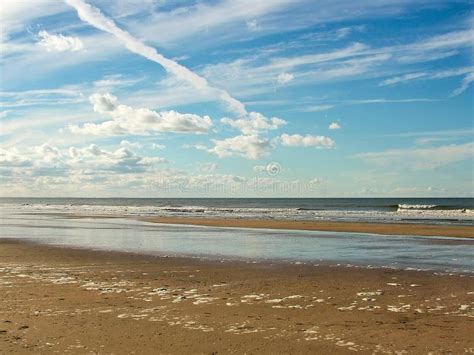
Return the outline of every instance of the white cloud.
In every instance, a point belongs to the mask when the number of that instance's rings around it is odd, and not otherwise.
[[[294,75],[293,74],[284,72],[285,73],[280,73],[277,78],[278,83],[283,85],[293,80],[294,79]]]
[[[254,160],[268,155],[270,149],[273,147],[271,141],[265,138],[262,138],[257,135],[240,135],[238,136],[221,140],[212,140],[215,145],[213,148],[208,149],[208,152],[215,154],[221,158],[235,155]]]
[[[0,148],[0,168],[4,168],[27,167],[32,165],[31,159],[20,154],[17,149],[13,148],[7,149]]]
[[[289,134],[284,134],[280,136],[281,144],[285,146],[301,146],[308,147],[327,148],[331,148],[336,144],[331,138],[324,136],[319,136],[307,135],[303,136],[299,134],[287,135]]]
[[[213,196],[217,197],[228,196],[254,196],[259,195],[272,196],[276,193],[307,196],[314,191],[315,186],[311,181],[299,180],[281,180],[274,177],[259,177],[249,178],[236,175],[216,173],[217,165],[213,163],[197,163],[197,174],[170,168],[162,164],[162,158],[154,157],[141,157],[123,148],[107,150],[93,145],[80,148],[71,147],[71,156],[64,151],[60,151],[63,164],[44,164],[32,166],[8,168],[0,169],[2,184],[0,188],[2,194],[10,196],[42,196],[46,193],[52,196],[77,194],[78,186],[82,196],[108,196],[120,193],[129,197],[157,195],[170,197],[179,194],[188,193],[205,197]],[[35,153],[31,157],[38,158],[39,154]],[[273,169],[268,175],[275,175]]]
[[[82,148],[71,147],[67,150],[62,150],[48,143],[44,143],[27,150],[27,152],[21,153],[16,149],[4,149],[0,148],[0,168],[7,168],[11,176],[18,178],[24,182],[22,183],[29,184],[26,180],[48,177],[61,177],[68,179],[74,176],[84,175],[93,176],[99,179],[103,174],[118,173],[137,173],[152,172],[158,164],[168,163],[166,159],[157,156],[145,157],[138,155],[128,148],[121,146],[113,150],[106,150],[101,148],[95,144]]]
[[[153,143],[151,146],[153,149],[159,150],[162,150],[166,148],[166,145]]]
[[[276,117],[268,118],[257,112],[249,112],[248,119],[244,118],[233,120],[229,118],[222,118],[221,122],[241,131],[242,133],[247,135],[252,134],[257,134],[260,132],[277,129],[282,126],[286,124],[286,121]]]
[[[101,148],[95,144],[92,144],[84,148],[80,148],[70,147],[69,152],[70,159],[68,163],[75,168],[92,168],[97,171],[113,171],[122,173],[139,172],[143,172],[154,165],[158,164],[167,163],[167,160],[161,157],[143,157],[138,155],[128,148],[124,147],[117,148],[116,150],[108,151]]]
[[[93,106],[94,111],[102,114],[106,114],[110,112],[114,112],[118,107],[119,105],[117,97],[114,96],[109,93],[95,93],[89,97],[89,101]]]
[[[329,126],[328,128],[331,130],[336,130],[341,129],[341,125],[340,124],[336,122],[332,122]]]
[[[34,150],[40,157],[44,162],[54,163],[59,161],[60,160],[62,156],[60,152],[57,147],[52,146],[47,143],[42,144],[42,145],[34,147]]]
[[[142,148],[142,144],[141,144],[137,142],[131,142],[127,140],[123,140],[120,142],[120,146],[123,147],[130,149],[138,149]]]
[[[86,123],[82,127],[74,125],[69,126],[70,132],[77,133],[99,135],[105,136],[122,135],[145,135],[158,132],[193,133],[198,134],[207,133],[212,125],[212,122],[209,116],[201,116],[193,114],[184,114],[171,110],[172,111],[157,112],[144,108],[136,109],[119,103],[116,97],[108,93],[97,93],[90,96],[90,101],[93,106],[94,111],[104,115],[112,116],[112,120],[103,122],[98,124],[90,123]]]
[[[471,158],[474,156],[474,143],[466,143],[464,144],[458,144],[446,145],[435,147],[408,149],[394,149],[381,152],[374,152],[357,154],[356,157],[380,165],[391,165],[403,166],[408,165],[420,169],[431,169]]]
[[[43,30],[38,33],[38,36],[42,39],[36,43],[47,51],[50,52],[80,51],[84,49],[84,44],[79,38],[75,37],[65,36],[60,34],[58,35],[50,34],[46,31]]]

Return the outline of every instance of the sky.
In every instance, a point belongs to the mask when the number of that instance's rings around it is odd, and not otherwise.
[[[75,197],[399,197],[474,196],[474,1],[404,0],[309,0],[305,1],[235,0],[189,1],[165,0],[0,0],[0,196]]]

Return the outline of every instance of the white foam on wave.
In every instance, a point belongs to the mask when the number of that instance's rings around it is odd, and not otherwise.
[[[365,221],[380,222],[396,222],[402,220],[408,220],[415,222],[426,220],[435,223],[441,223],[445,220],[464,222],[471,222],[474,216],[474,209],[441,209],[436,205],[399,204],[397,210],[384,211],[378,210],[309,210],[296,208],[229,207],[189,206],[150,206],[85,205],[38,204],[32,204],[6,204],[0,205],[0,209],[4,209],[12,212],[29,213],[60,213],[97,216],[107,216],[112,215],[136,217],[134,216],[173,217],[259,219],[306,220]]]
[[[419,204],[399,204],[398,207],[398,209],[433,209],[439,206],[437,205]]]

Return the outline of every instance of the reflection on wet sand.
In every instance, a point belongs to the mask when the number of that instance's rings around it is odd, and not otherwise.
[[[233,259],[243,259],[258,262],[269,260],[310,263],[319,262],[340,263],[361,266],[371,266],[428,270],[447,272],[472,272],[474,268],[474,240],[462,238],[446,238],[402,236],[378,236],[369,234],[328,232],[214,227],[158,224],[119,218],[112,219],[90,218],[73,219],[47,215],[3,215],[0,221],[0,231],[3,238],[26,240],[53,245],[161,255],[183,255],[195,257]]]

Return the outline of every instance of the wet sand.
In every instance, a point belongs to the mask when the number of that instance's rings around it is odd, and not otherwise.
[[[451,237],[457,237],[474,238],[474,226],[453,226],[426,224],[390,223],[364,223],[342,222],[320,221],[271,220],[231,219],[188,218],[186,217],[144,217],[140,220],[156,223],[197,225],[220,227],[256,228],[326,231],[343,232],[366,233],[396,235],[444,236]]]
[[[398,353],[469,353],[474,351],[474,279],[470,276],[436,274],[423,272],[306,265],[205,261],[196,259],[156,257],[107,252],[66,249],[7,241],[0,242],[0,353],[61,353],[212,354],[238,353],[265,354]]]

